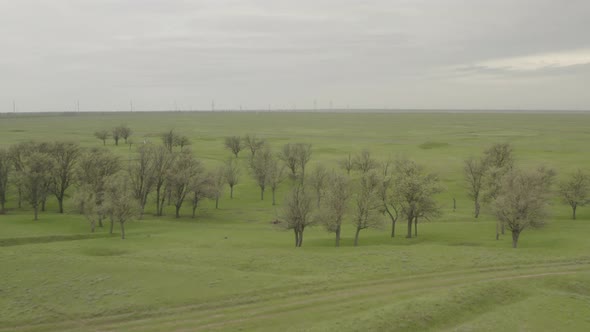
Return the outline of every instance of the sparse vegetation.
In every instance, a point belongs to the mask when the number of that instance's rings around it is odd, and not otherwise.
[[[413,114],[261,114],[206,114],[175,113],[164,119],[155,114],[125,114],[114,117],[83,114],[50,127],[38,131],[14,131],[38,120],[34,117],[4,117],[0,123],[1,149],[9,155],[5,213],[1,217],[0,251],[6,287],[0,287],[0,331],[29,330],[189,330],[197,328],[228,330],[447,330],[509,330],[517,325],[530,330],[587,330],[590,326],[584,319],[590,312],[578,300],[589,292],[586,234],[590,231],[587,210],[578,208],[575,221],[564,193],[579,168],[586,168],[586,153],[579,137],[590,121],[586,114],[542,114],[534,118],[513,114],[461,114],[454,118],[483,134],[475,140],[467,129],[459,130],[443,115],[433,114],[425,123]],[[276,209],[268,200],[260,201],[260,186],[255,176],[240,176],[239,195],[232,196],[226,177],[228,152],[220,148],[227,136],[252,131],[264,132],[265,146],[253,154],[303,142],[313,142],[313,159],[302,172],[300,162],[295,163],[295,181],[284,181],[291,169],[271,153],[265,188],[276,194]],[[54,194],[55,173],[50,172],[44,199],[37,200],[39,222],[33,222],[28,185],[20,181],[29,166],[31,155],[40,154],[55,163],[53,142],[79,141],[79,155],[74,164],[74,180],[64,191],[64,214],[59,214],[59,198]],[[126,122],[147,138],[160,136],[162,128],[178,128],[179,132],[192,133],[190,150],[197,169],[175,219],[171,207],[179,203],[168,180],[193,167],[172,167],[190,151],[173,143],[170,148],[158,140],[134,143],[130,150],[102,144],[88,132]],[[463,159],[480,155],[497,141],[510,143],[496,153],[484,153],[480,160],[497,160],[489,155],[510,155],[512,162],[494,162],[481,181],[479,222],[473,223],[474,201],[466,189]],[[348,173],[337,161],[350,152],[368,148],[377,165],[363,176],[361,171]],[[154,153],[153,187],[147,197],[139,184],[150,172],[139,171],[144,149]],[[429,131],[429,121],[436,122],[440,141],[450,142],[442,149],[420,149],[424,135],[412,135]],[[533,213],[495,222],[499,210],[511,211],[515,202],[527,203]],[[361,231],[354,248],[360,202],[370,207],[371,226]],[[329,174],[319,195],[312,185],[317,164]],[[397,220],[409,221],[411,238],[393,237]],[[232,164],[246,172],[250,158],[232,156]],[[492,232],[496,223],[511,235],[495,240]],[[551,165],[559,174],[545,170],[527,170],[542,161]],[[370,199],[360,200],[363,188],[372,188]],[[286,213],[287,203],[297,201],[295,213]],[[518,232],[517,250],[511,250],[514,231]],[[139,221],[141,197],[145,197],[143,220]],[[547,188],[553,177],[558,184],[553,192]],[[513,129],[526,124],[526,136]],[[171,197],[168,216],[161,213]],[[292,249],[294,233],[296,244],[305,248]],[[100,224],[112,221],[113,230]],[[328,123],[338,128],[326,132]],[[47,309],[59,304],[59,312]],[[42,119],[49,123],[54,114]],[[518,320],[509,312],[519,312]]]

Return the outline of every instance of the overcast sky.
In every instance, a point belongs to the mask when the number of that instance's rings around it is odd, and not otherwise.
[[[214,99],[217,109],[236,108],[312,108],[316,99],[318,108],[328,108],[331,100],[334,108],[489,109],[555,109],[590,110],[590,1],[586,0],[354,0],[213,0],[209,1],[153,0],[56,0],[50,1],[0,0],[0,111],[11,111],[14,99],[19,111],[72,111],[78,99],[82,111],[129,110],[131,99],[136,110],[171,109],[210,109]]]

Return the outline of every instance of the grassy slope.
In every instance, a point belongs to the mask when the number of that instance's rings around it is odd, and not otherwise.
[[[336,168],[335,159],[368,146],[380,157],[405,155],[424,163],[439,174],[449,190],[439,197],[446,214],[436,222],[421,225],[418,239],[388,238],[387,232],[376,230],[362,231],[360,248],[352,248],[352,229],[346,228],[342,248],[333,248],[333,237],[318,228],[307,230],[302,250],[292,248],[292,234],[274,229],[269,222],[277,216],[269,201],[259,202],[256,188],[245,172],[234,201],[225,196],[218,212],[207,202],[200,208],[197,219],[157,219],[150,216],[128,226],[128,240],[108,237],[102,230],[89,236],[87,223],[77,215],[42,214],[40,222],[33,222],[29,211],[12,210],[0,219],[0,331],[27,330],[163,330],[225,329],[262,330],[440,330],[588,330],[590,309],[590,245],[585,234],[590,231],[587,208],[579,211],[579,221],[568,221],[568,208],[556,203],[550,225],[542,230],[524,232],[518,251],[510,249],[509,238],[493,241],[494,223],[486,216],[475,223],[470,216],[471,206],[465,197],[461,175],[461,161],[493,142],[506,141],[513,142],[520,165],[548,164],[563,174],[588,164],[587,138],[590,115],[528,114],[345,114],[173,114],[122,114],[70,116],[0,117],[0,147],[28,139],[73,139],[85,146],[97,146],[101,143],[91,135],[94,130],[127,122],[136,130],[136,141],[172,127],[194,139],[192,149],[210,165],[217,164],[229,155],[222,147],[223,136],[256,132],[278,147],[287,142],[304,141],[314,144],[314,159]],[[127,147],[109,147],[126,158],[129,154]],[[458,211],[450,210],[453,196],[458,199]]]

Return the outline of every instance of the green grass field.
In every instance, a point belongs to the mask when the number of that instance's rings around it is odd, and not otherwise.
[[[338,159],[367,147],[380,159],[408,156],[439,175],[447,190],[437,198],[445,214],[431,222],[420,224],[419,238],[389,237],[387,222],[382,229],[361,231],[360,247],[352,247],[354,231],[349,221],[343,232],[342,247],[335,249],[333,235],[318,227],[306,229],[303,248],[295,248],[292,232],[282,231],[270,223],[282,212],[271,205],[270,195],[260,202],[258,189],[244,167],[233,201],[226,190],[217,211],[212,202],[205,202],[192,220],[188,203],[181,219],[173,219],[173,207],[166,208],[164,219],[151,216],[156,203],[148,203],[146,219],[126,225],[126,241],[102,228],[92,235],[87,222],[81,215],[55,213],[57,203],[52,201],[36,223],[29,208],[17,209],[13,198],[8,204],[8,213],[0,216],[0,331],[376,331],[590,331],[590,207],[579,208],[577,221],[570,220],[570,209],[555,198],[547,227],[523,232],[517,249],[512,249],[509,234],[495,241],[495,223],[484,206],[482,217],[474,221],[462,176],[462,161],[496,142],[511,142],[518,166],[531,167],[541,164],[557,169],[559,179],[578,168],[590,169],[590,114],[578,113],[561,114],[421,113],[361,114],[303,113],[217,113],[145,113],[0,116],[0,147],[28,140],[73,140],[86,147],[98,147],[103,144],[93,136],[94,131],[126,123],[134,129],[134,142],[152,141],[160,144],[158,134],[171,128],[192,138],[191,148],[210,168],[231,155],[223,146],[224,136],[254,134],[265,138],[276,149],[288,142],[306,142],[314,145],[310,169],[320,161],[332,170]],[[107,145],[124,159],[133,155],[132,147]],[[278,195],[279,203],[290,184],[283,184]],[[404,234],[405,226],[400,222],[397,234]],[[452,210],[452,199],[457,199],[457,211]],[[240,157],[245,165],[247,150]]]

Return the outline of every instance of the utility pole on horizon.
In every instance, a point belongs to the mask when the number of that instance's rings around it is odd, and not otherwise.
[[[130,100],[130,111],[133,112],[133,102],[134,101]]]

